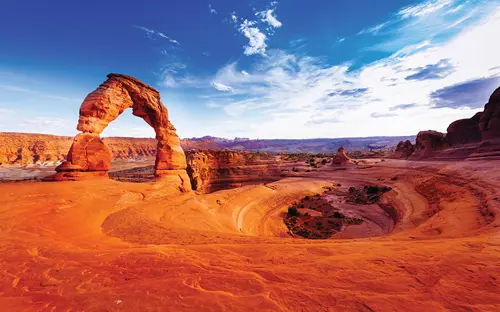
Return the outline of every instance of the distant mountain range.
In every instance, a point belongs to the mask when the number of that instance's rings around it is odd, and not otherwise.
[[[182,139],[181,144],[184,150],[206,149],[217,150],[223,149],[232,150],[243,150],[255,152],[262,152],[277,153],[281,152],[290,153],[334,153],[340,146],[344,146],[347,151],[361,151],[375,149],[390,149],[395,147],[400,140],[409,140],[414,142],[415,136],[382,137],[319,139],[276,139],[266,140],[242,138],[231,139],[206,136],[201,138]],[[0,165],[29,164],[40,162],[55,162],[64,160],[73,141],[73,137],[30,133],[18,133],[0,132]],[[114,158],[126,158],[151,157],[156,154],[156,139],[150,138],[105,137],[104,141],[108,146]]]
[[[306,139],[257,139],[239,138],[231,139],[207,136],[199,138],[182,139],[182,144],[185,149],[200,148],[241,150],[267,152],[276,153],[280,152],[295,153],[328,153],[336,151],[341,145],[348,151],[352,151],[393,148],[402,140],[406,140],[415,141],[415,136],[388,136],[367,137],[345,138],[328,138]]]

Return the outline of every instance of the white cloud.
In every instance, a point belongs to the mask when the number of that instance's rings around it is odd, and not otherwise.
[[[336,41],[339,43],[341,43],[345,41],[345,38],[341,38]]]
[[[248,56],[249,55],[258,54],[265,55],[266,50],[267,46],[265,41],[267,40],[267,36],[263,33],[260,30],[256,25],[256,22],[252,21],[245,20],[239,25],[239,30],[245,37],[249,39],[248,43],[245,47],[244,54]]]
[[[293,54],[278,50],[267,50],[267,56],[251,68],[240,69],[238,63],[230,64],[220,69],[214,78],[216,82],[236,90],[231,93],[221,93],[225,100],[220,102],[228,116],[245,120],[246,130],[241,135],[264,138],[307,137],[331,137],[377,135],[397,135],[414,134],[423,129],[445,130],[451,121],[472,116],[479,109],[432,108],[431,93],[442,88],[466,81],[492,75],[492,69],[500,65],[497,54],[498,45],[493,39],[500,26],[500,7],[496,7],[488,17],[464,30],[454,38],[438,45],[426,41],[402,48],[391,56],[350,72],[348,63],[334,66],[324,63],[323,59]],[[438,64],[447,59],[453,66],[453,71],[441,79],[406,80],[405,78],[434,64]],[[394,113],[394,106],[404,108]]]
[[[259,16],[261,19],[261,21],[265,22],[271,26],[275,28],[278,28],[282,26],[282,23],[279,21],[277,19],[273,14],[274,13],[274,9],[269,9],[264,11],[258,12],[257,11],[256,16]]]
[[[213,8],[211,4],[209,4],[208,7],[211,14],[217,14],[217,11]]]
[[[428,0],[418,4],[411,6],[405,7],[397,13],[404,19],[405,18],[423,16],[437,11],[452,4],[455,0]]]
[[[234,23],[236,23],[238,19],[238,18],[235,14],[235,13],[234,11],[231,15],[231,21]]]
[[[216,89],[216,90],[225,92],[229,92],[233,91],[233,88],[227,85],[221,83],[215,82],[217,81],[212,81],[211,85]]]

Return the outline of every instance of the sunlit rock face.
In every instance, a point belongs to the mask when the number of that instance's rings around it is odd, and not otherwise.
[[[232,188],[250,184],[256,184],[274,181],[280,179],[281,169],[281,160],[276,156],[266,153],[255,153],[244,151],[216,150],[193,150],[186,152],[188,165],[187,170],[191,180],[191,184],[194,190],[204,193],[210,193],[219,190]]]
[[[161,101],[159,91],[133,77],[117,74],[109,74],[107,80],[85,98],[80,108],[80,114],[77,129],[82,132],[76,136],[68,154],[67,161],[82,168],[81,171],[108,171],[110,167],[111,153],[99,136],[109,123],[116,119],[126,108],[132,108],[134,115],[144,119],[155,131],[157,143],[155,169],[155,176],[164,177],[181,184],[180,188],[184,190],[192,189],[186,171],[186,158],[175,129],[168,117],[168,111]],[[61,171],[62,167],[55,171]]]

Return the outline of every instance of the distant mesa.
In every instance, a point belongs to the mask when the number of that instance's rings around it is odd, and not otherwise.
[[[119,74],[109,74],[107,80],[85,98],[80,108],[80,115],[77,129],[82,132],[76,136],[68,153],[67,161],[56,168],[57,174],[48,178],[51,180],[65,180],[67,176],[67,169],[72,168],[72,179],[76,178],[74,172],[80,172],[82,177],[89,172],[102,172],[97,176],[106,176],[106,172],[110,169],[111,153],[109,149],[100,137],[101,132],[126,109],[131,108],[134,115],[143,119],[155,130],[157,143],[155,167],[155,176],[167,178],[178,185],[181,190],[191,190],[190,180],[186,172],[186,158],[175,129],[168,118],[168,111],[161,101],[159,92],[150,86],[133,77]],[[77,165],[82,169],[76,171]]]

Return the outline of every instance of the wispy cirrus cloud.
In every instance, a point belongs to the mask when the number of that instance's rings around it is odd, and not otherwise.
[[[140,26],[134,25],[134,27],[141,30],[145,33],[147,37],[153,40],[156,40],[157,37],[162,38],[173,44],[178,45],[180,45],[180,43],[176,40],[168,36],[162,32],[149,28],[142,26]]]
[[[233,88],[224,84],[216,82],[217,81],[212,81],[211,85],[212,85],[214,89],[219,90],[217,91],[229,92],[233,91]]]
[[[415,103],[410,103],[412,104],[399,104],[394,106],[388,107],[389,111],[405,110],[409,109],[414,108],[417,106]]]
[[[416,72],[406,77],[405,76],[405,80],[422,80],[437,79],[441,79],[449,75],[454,71],[454,67],[452,63],[451,63],[449,59],[444,59],[434,64],[429,64],[423,67],[415,68]]]
[[[211,4],[209,4],[208,7],[210,14],[218,14],[218,12],[213,8]]]

